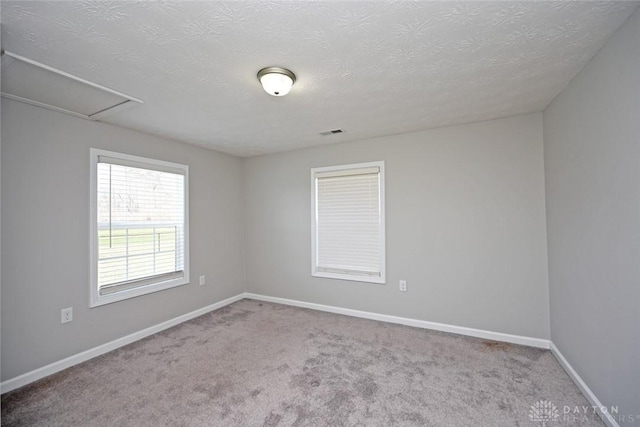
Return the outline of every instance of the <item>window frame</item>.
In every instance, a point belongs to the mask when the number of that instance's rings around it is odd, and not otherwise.
[[[376,161],[371,162],[311,168],[311,261],[311,273],[312,277],[326,278],[381,284],[386,284],[386,239],[385,224],[386,220],[385,213],[385,174],[384,161]],[[322,271],[318,271],[317,223],[318,219],[317,214],[317,201],[318,193],[316,176],[320,173],[335,172],[343,171],[347,172],[359,169],[368,169],[366,168],[379,167],[378,178],[379,187],[380,237],[379,241],[380,249],[380,276],[369,276],[350,273],[342,273]]]
[[[89,306],[92,308],[136,297],[187,284],[190,282],[189,271],[190,258],[189,253],[189,169],[188,165],[181,164],[100,149],[90,148],[90,262],[90,278]],[[182,172],[184,176],[184,237],[183,242],[184,246],[183,275],[169,280],[161,280],[131,288],[104,295],[100,295],[98,287],[98,261],[99,253],[97,192],[98,177],[97,175],[99,159],[101,156],[138,164],[151,170],[177,170]]]

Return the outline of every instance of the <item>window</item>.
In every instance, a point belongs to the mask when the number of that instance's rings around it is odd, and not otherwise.
[[[93,307],[189,283],[188,236],[188,166],[95,149],[91,149],[91,249],[90,307]]]
[[[311,170],[312,190],[312,276],[378,283],[385,283],[384,161],[332,167],[315,168]]]

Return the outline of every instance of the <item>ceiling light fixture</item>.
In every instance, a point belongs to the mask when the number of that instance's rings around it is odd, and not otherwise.
[[[269,94],[275,96],[283,96],[289,93],[290,90],[296,80],[296,77],[294,73],[287,69],[279,67],[267,67],[262,69],[258,72],[257,76],[265,91]]]

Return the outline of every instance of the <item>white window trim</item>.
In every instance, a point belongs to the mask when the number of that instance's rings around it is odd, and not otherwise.
[[[385,182],[384,161],[370,162],[335,166],[311,168],[311,238],[312,242],[311,259],[311,276],[316,277],[382,284],[386,284],[386,243],[385,238],[386,234],[385,229]],[[321,271],[318,270],[317,261],[317,193],[316,178],[317,174],[323,174],[347,170],[373,168],[371,167],[379,167],[379,197],[381,226],[380,243],[380,277]]]
[[[189,283],[189,191],[189,167],[185,165],[104,150],[91,148],[90,153],[90,278],[90,299],[89,304],[91,308],[179,286]],[[110,157],[131,162],[137,164],[147,165],[151,168],[155,167],[159,169],[178,170],[183,171],[185,177],[184,182],[184,212],[185,216],[184,231],[184,273],[182,277],[166,280],[101,296],[98,289],[98,234],[97,211],[97,168],[99,157]]]

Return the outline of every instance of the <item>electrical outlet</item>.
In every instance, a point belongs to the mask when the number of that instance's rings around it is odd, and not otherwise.
[[[61,322],[62,324],[70,322],[73,320],[73,309],[71,306],[70,308],[66,308],[61,310]]]
[[[204,285],[205,283],[205,275],[201,275],[199,278],[199,283],[200,285]]]
[[[405,280],[400,280],[399,283],[399,290],[403,292],[406,292],[407,290],[407,281]]]

